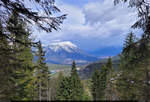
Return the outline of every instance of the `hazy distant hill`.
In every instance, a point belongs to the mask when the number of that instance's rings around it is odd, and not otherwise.
[[[94,72],[95,69],[101,70],[101,66],[107,62],[107,61],[106,57],[105,59],[101,59],[100,61],[97,61],[88,65],[84,68],[79,71],[80,78],[83,79],[87,79],[91,77],[93,72]],[[118,66],[120,61],[119,56],[115,56],[113,57],[112,58],[113,66],[116,70]]]
[[[80,68],[80,70],[77,70],[79,75],[81,79],[87,79],[91,78],[91,76],[95,69],[101,70],[101,66],[107,62],[107,59],[105,58],[100,60],[87,65],[77,65],[77,68]],[[71,70],[71,65],[66,65],[52,64],[48,64],[49,68],[50,71],[59,71],[59,70],[63,72],[65,76],[69,75]],[[111,58],[113,59],[112,60],[114,68],[117,69],[119,62],[120,62],[119,57],[120,56],[115,56]],[[58,76],[58,72],[55,74],[54,75],[54,76]]]
[[[95,50],[89,53],[96,56],[105,56],[103,57],[108,56],[114,56],[118,54],[122,51],[122,47],[103,47],[105,48],[100,48]]]

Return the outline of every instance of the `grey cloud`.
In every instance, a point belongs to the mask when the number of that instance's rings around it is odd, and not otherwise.
[[[62,26],[60,31],[55,31],[49,34],[46,33],[37,35],[41,38],[43,42],[48,43],[54,40],[60,39],[61,40],[70,40],[74,42],[80,47],[84,49],[90,50],[95,49],[102,47],[109,46],[122,46],[126,35],[127,35],[130,30],[130,26],[134,23],[135,19],[132,19],[136,17],[135,16],[134,10],[127,8],[127,6],[123,4],[122,5],[114,6],[112,0],[98,0],[95,2],[92,0],[90,2],[86,4],[83,8],[76,7],[72,4],[61,4],[61,8],[64,12],[69,14],[68,18],[67,18]]]

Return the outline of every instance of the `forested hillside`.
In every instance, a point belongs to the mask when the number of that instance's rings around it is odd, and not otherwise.
[[[99,60],[101,61],[97,61],[93,63],[89,64],[77,72],[79,72],[79,75],[82,80],[83,79],[87,79],[91,78],[93,73],[94,73],[95,70],[99,70],[100,71],[103,65],[107,63],[107,58],[103,59]],[[118,71],[120,61],[119,56],[115,56],[111,58],[112,60],[112,66],[113,66],[115,71]]]

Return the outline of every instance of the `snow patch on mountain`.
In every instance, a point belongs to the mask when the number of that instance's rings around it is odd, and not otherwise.
[[[48,49],[49,48],[55,52],[57,52],[63,49],[64,50],[71,53],[72,52],[77,49],[77,46],[71,42],[69,41],[64,41],[62,42],[55,42],[48,45]]]
[[[75,60],[77,64],[84,64],[94,61],[98,60],[97,58],[91,55],[90,55],[79,48],[74,44],[72,42],[68,41],[58,41],[60,40],[52,42],[47,45],[44,45],[43,47],[46,52],[45,56],[47,60],[46,59],[47,63],[62,64],[72,64],[72,61]]]

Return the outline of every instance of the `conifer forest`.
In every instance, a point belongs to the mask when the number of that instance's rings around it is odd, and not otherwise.
[[[79,49],[73,44],[69,42],[65,42],[52,44],[49,48],[44,47],[43,41],[51,41],[48,39],[54,36],[60,35],[60,31],[62,30],[66,20],[76,23],[77,21],[68,19],[72,16],[80,19],[80,13],[76,11],[77,15],[72,13],[71,14],[63,12],[61,3],[68,2],[66,5],[72,4],[77,5],[76,8],[80,8],[82,4],[76,4],[79,2],[86,2],[91,0],[83,0],[76,2],[76,0],[5,0],[0,0],[0,101],[4,102],[7,101],[58,101],[62,100],[77,101],[101,101],[99,100],[119,101],[123,100],[132,101],[145,100],[142,102],[148,102],[150,99],[150,0],[110,0],[112,3],[111,11],[115,11],[116,8],[120,10],[119,12],[123,12],[123,6],[117,6],[120,5],[126,5],[129,13],[133,8],[136,15],[132,17],[136,19],[127,30],[129,30],[125,37],[121,41],[123,42],[121,51],[115,55],[104,58],[100,58],[88,55]],[[75,36],[71,35],[71,26],[66,25],[69,30],[65,31],[70,33],[69,35],[62,35],[60,36],[77,37]],[[88,42],[89,44],[86,48],[92,49],[92,41],[85,41],[83,45]],[[76,31],[79,32],[85,29],[76,24]],[[96,14],[92,13],[84,17],[89,18],[96,17]],[[67,6],[66,10],[72,8],[71,13],[75,8]],[[122,15],[121,17],[125,16],[127,20],[131,17],[127,15]],[[103,20],[110,18],[103,15]],[[37,37],[35,36],[38,31],[41,35]],[[107,50],[108,54],[112,52],[112,50]],[[112,36],[111,43],[115,42]],[[114,12],[115,17],[120,16]],[[100,12],[105,8],[97,10]],[[126,19],[120,18],[122,22]],[[114,26],[113,24],[109,23],[109,26]],[[109,1],[107,0],[102,0],[101,2]],[[94,10],[90,12],[96,12],[96,8]],[[78,38],[77,42],[80,42],[80,38]],[[105,30],[110,28],[106,26]],[[96,27],[96,24],[91,27]],[[101,43],[105,46],[106,43]],[[106,11],[105,14],[110,13]],[[98,7],[97,4],[94,8]],[[94,0],[90,1],[94,3]],[[100,43],[94,44],[99,45]],[[90,35],[97,34],[94,33]],[[114,34],[113,36],[118,36]],[[106,39],[102,37],[101,39]]]

